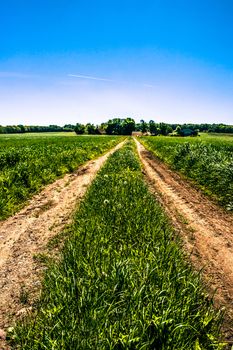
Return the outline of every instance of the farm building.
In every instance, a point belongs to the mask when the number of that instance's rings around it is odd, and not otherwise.
[[[151,136],[151,133],[149,132],[144,132],[144,133],[140,131],[134,131],[133,133],[132,131],[132,136],[137,136],[135,137],[142,136]]]
[[[132,136],[136,137],[144,135],[143,134],[143,133],[139,131],[133,131],[132,134]]]

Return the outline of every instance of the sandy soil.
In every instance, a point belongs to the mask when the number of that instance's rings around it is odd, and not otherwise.
[[[214,300],[218,307],[226,307],[224,328],[223,330],[225,339],[233,343],[233,215],[226,212],[212,202],[191,184],[176,173],[172,171],[163,163],[150,152],[145,149],[136,139],[137,148],[144,168],[145,174],[151,190],[156,196],[164,207],[173,224],[181,236],[186,250],[190,256],[193,264],[197,270],[203,269],[203,274],[208,290],[212,295],[216,289]]]
[[[111,154],[117,149],[121,147],[123,143],[119,143],[114,149],[97,159],[87,163],[72,174],[68,174],[63,178],[56,181],[52,184],[45,187],[40,194],[37,195],[30,201],[29,205],[14,216],[4,221],[0,221],[0,286],[1,294],[0,301],[0,349],[5,348],[4,343],[1,339],[5,336],[4,330],[8,327],[12,325],[14,321],[30,311],[34,296],[36,291],[40,290],[40,284],[41,274],[43,267],[35,257],[44,252],[47,244],[51,238],[57,235],[72,220],[72,214],[80,200],[84,195],[88,187],[107,158]]]

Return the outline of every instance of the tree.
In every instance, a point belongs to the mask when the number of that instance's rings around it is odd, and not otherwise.
[[[20,124],[20,125],[17,126],[20,128],[20,132],[23,133],[25,133],[26,129],[25,130],[25,126]]]
[[[65,124],[63,128],[63,130],[69,132],[70,131],[74,131],[75,127],[75,125],[69,124]]]
[[[91,135],[96,134],[96,126],[95,128],[94,124],[92,124],[88,123],[87,125],[86,123],[86,130],[87,134],[93,134]]]
[[[85,125],[78,123],[77,123],[74,129],[75,133],[78,134],[84,134],[85,130]]]
[[[136,123],[135,126],[135,131],[141,131],[141,123]]]
[[[150,120],[149,123],[149,130],[152,135],[158,135],[158,129],[156,123],[152,120]]]
[[[124,135],[131,135],[132,133],[135,129],[135,121],[131,118],[125,118],[127,119],[123,119],[122,124],[122,128],[121,133]]]
[[[120,123],[121,125],[121,119],[117,118],[113,118],[115,119],[110,120],[107,122],[106,133],[109,135],[120,135],[121,133],[121,128]]]
[[[130,135],[133,133],[131,132],[135,130],[135,121],[131,118],[122,119],[118,118],[113,118],[115,119],[110,120],[105,124],[107,124],[106,129],[106,133],[110,135]]]
[[[140,120],[141,125],[141,129],[142,133],[144,133],[148,131],[148,127],[147,123],[143,120]]]
[[[160,131],[160,134],[166,136],[168,133],[167,129],[167,125],[164,123],[160,123],[159,127]]]
[[[199,132],[199,129],[194,129],[193,132],[193,136],[198,136]]]

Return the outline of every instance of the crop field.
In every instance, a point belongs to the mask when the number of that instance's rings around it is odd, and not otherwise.
[[[33,315],[15,328],[11,336],[12,345],[25,349],[174,349],[184,350],[196,349],[222,349],[223,345],[219,344],[219,330],[221,323],[221,313],[213,309],[212,302],[208,299],[200,281],[200,275],[193,272],[183,253],[181,244],[158,203],[150,193],[144,181],[134,143],[130,140],[123,148],[117,151],[110,157],[93,182],[75,215],[73,223],[68,227],[69,236],[58,260],[48,263],[41,296]]]
[[[162,160],[169,164],[173,169],[179,171],[189,178],[195,181],[205,193],[209,194],[229,211],[233,211],[233,138],[230,136],[220,136],[203,134],[201,137],[192,138],[172,137],[165,137],[161,136],[155,137],[144,137],[142,140],[143,144],[157,156]]]
[[[47,135],[43,134],[5,135],[0,135],[0,220],[4,219],[12,214],[22,206],[23,203],[35,193],[44,185],[52,182],[66,173],[71,172],[88,160],[95,158],[115,145],[123,138],[107,136],[101,138],[97,136],[73,137],[74,133],[62,133],[62,136],[56,133]]]

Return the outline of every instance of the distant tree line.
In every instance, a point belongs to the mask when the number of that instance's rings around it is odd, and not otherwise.
[[[179,124],[157,123],[151,119],[148,123],[142,119],[137,123],[131,118],[115,118],[109,120],[106,122],[99,125],[95,125],[91,123],[84,124],[78,123],[76,125],[68,124],[61,126],[54,125],[44,126],[28,126],[22,125],[0,126],[0,134],[24,133],[33,132],[70,132],[74,131],[78,134],[92,134],[124,135],[131,135],[133,131],[140,132],[144,134],[148,133],[152,135],[165,135],[194,136],[198,135],[198,132],[221,133],[233,133],[233,125],[219,124],[209,124],[205,123],[201,124]]]
[[[175,133],[181,136],[185,136],[185,133],[188,132],[194,136],[198,134],[198,132],[221,133],[233,133],[233,124],[232,126],[224,124],[209,124],[205,123],[201,124],[193,124],[189,123],[181,124],[156,123],[152,119],[148,123],[141,119],[140,123],[137,123],[135,129],[136,131],[140,131],[144,133],[149,132],[153,135],[166,135],[170,134]]]
[[[210,126],[208,130],[208,132],[219,133],[233,133],[233,125],[229,126],[231,125],[219,124],[214,124],[210,125]]]
[[[16,133],[41,132],[62,132],[60,131],[67,132],[74,131],[75,125],[72,125],[68,124],[63,127],[55,125],[43,126],[33,126],[17,125],[1,126],[0,124],[0,134],[11,134]]]

